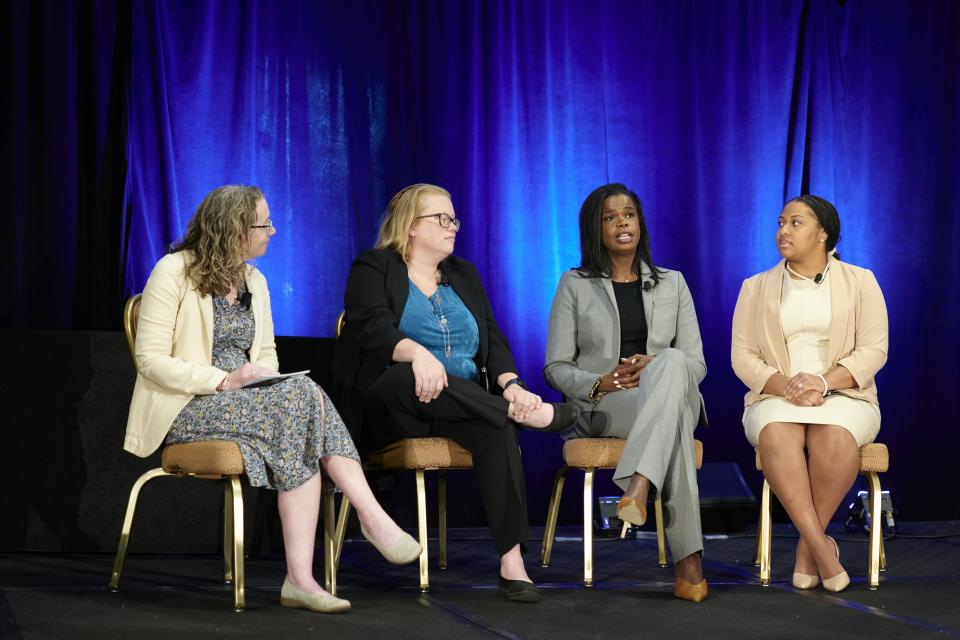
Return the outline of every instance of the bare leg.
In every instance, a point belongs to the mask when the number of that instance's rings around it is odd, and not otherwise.
[[[853,484],[859,469],[859,448],[853,436],[841,426],[813,424],[807,427],[807,433],[808,471],[814,504],[821,526],[825,530],[847,492]],[[814,575],[816,564],[802,537],[797,546],[796,563],[795,571],[809,575]]]
[[[342,491],[356,510],[359,519],[367,533],[381,545],[390,546],[400,539],[402,530],[383,509],[372,493],[359,463],[352,459],[339,456],[325,456],[319,460],[330,477]]]
[[[532,582],[525,569],[522,556],[520,552],[520,544],[513,546],[506,554],[500,557],[500,573],[503,578],[510,580],[520,580]]]
[[[624,495],[632,498],[642,505],[646,505],[649,494],[650,483],[648,479],[639,473],[634,473],[631,478],[630,482]]]
[[[764,474],[774,492],[785,508],[806,546],[811,552],[822,577],[829,578],[839,574],[844,570],[836,558],[833,544],[824,536],[822,526],[814,506],[804,449],[806,437],[806,426],[794,423],[770,423],[760,433],[759,444]]]
[[[701,559],[701,552],[697,552],[675,562],[675,576],[684,580],[692,584],[699,584],[703,579]]]
[[[301,486],[289,491],[279,491],[278,496],[278,509],[281,521],[287,568],[287,577],[296,586],[309,593],[326,593],[313,577],[314,543],[319,513],[321,492],[321,475],[317,473]]]

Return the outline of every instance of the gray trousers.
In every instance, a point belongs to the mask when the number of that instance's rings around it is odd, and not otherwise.
[[[659,353],[641,372],[639,387],[611,393],[602,398],[593,411],[582,415],[575,434],[580,437],[615,437],[627,440],[613,479],[625,491],[633,474],[638,472],[649,480],[654,490],[658,491],[664,506],[665,533],[674,562],[703,549],[693,435],[699,420],[701,403],[696,379],[687,366],[682,351],[670,348]]]

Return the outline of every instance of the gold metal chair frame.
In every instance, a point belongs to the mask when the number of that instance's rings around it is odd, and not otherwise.
[[[421,545],[421,552],[419,560],[419,587],[421,592],[425,593],[429,592],[429,560],[426,503],[425,471],[438,471],[438,508],[439,568],[444,571],[447,567],[447,513],[446,506],[447,484],[446,471],[469,469],[473,467],[427,467],[414,469],[417,495],[418,539]],[[347,496],[342,496],[333,548],[333,572],[338,569],[351,505]],[[335,328],[335,335],[338,339],[346,324],[345,312],[341,312],[336,321]],[[363,465],[365,471],[394,470],[409,470],[388,468],[368,463]]]
[[[868,585],[870,590],[877,590],[879,586],[880,576],[886,569],[886,559],[881,522],[881,487],[878,475],[879,471],[860,471],[867,480],[869,493],[870,515],[870,536],[868,560]],[[771,583],[771,549],[772,539],[771,498],[774,494],[764,478],[757,535],[755,545],[755,564],[760,570],[760,585],[766,587]],[[757,449],[756,457],[758,470],[762,470],[759,461],[759,453]]]
[[[571,467],[584,471],[583,496],[583,548],[584,586],[593,587],[593,493],[594,475],[597,470],[609,470],[615,467],[573,467],[563,464],[556,474],[551,495],[540,558],[541,567],[548,567],[554,542],[560,502],[565,478]],[[658,566],[667,567],[662,500],[658,491],[654,503],[654,507],[658,553]],[[630,525],[624,522],[620,534],[621,539],[625,538]]]
[[[240,474],[218,475],[199,475],[191,473],[168,472],[162,466],[143,473],[135,482],[131,490],[124,518],[112,573],[108,585],[111,590],[118,591],[128,548],[133,521],[140,492],[148,481],[161,477],[189,477],[210,480],[224,480],[224,527],[223,538],[224,560],[224,583],[233,585],[235,611],[239,612],[245,610],[244,541],[244,512]],[[333,554],[335,536],[333,498],[332,493],[323,493],[324,530],[324,566],[325,588],[332,594],[336,595],[336,567]],[[135,338],[141,300],[141,293],[131,297],[125,305],[123,316],[125,333],[130,351],[135,360]]]

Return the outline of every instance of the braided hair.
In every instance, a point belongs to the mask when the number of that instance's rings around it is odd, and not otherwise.
[[[835,206],[827,200],[821,197],[810,194],[797,196],[786,203],[797,202],[803,204],[810,208],[827,235],[825,246],[827,252],[833,251],[840,240],[840,220]],[[839,260],[841,255],[834,251],[833,256]]]

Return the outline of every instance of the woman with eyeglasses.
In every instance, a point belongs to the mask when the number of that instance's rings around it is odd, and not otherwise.
[[[314,545],[321,495],[322,473],[332,479],[357,508],[365,537],[392,563],[407,564],[420,556],[420,544],[393,522],[375,499],[365,479],[352,439],[325,392],[307,376],[291,377],[267,386],[244,386],[260,377],[278,373],[269,293],[265,276],[248,262],[263,256],[274,233],[268,205],[259,187],[225,186],[212,190],[201,202],[189,223],[185,237],[155,266],[143,290],[135,348],[138,373],[128,419],[124,449],[144,458],[163,444],[225,439],[238,444],[250,484],[277,490],[287,569],[280,596],[282,606],[332,613],[349,610],[351,604],[326,592],[313,576]]]
[[[675,566],[675,596],[698,603],[708,596],[708,585],[702,574],[701,555],[703,550],[693,431],[706,421],[698,386],[707,373],[693,299],[681,272],[658,268],[652,262],[650,241],[638,196],[624,185],[616,183],[598,187],[584,200],[579,214],[581,265],[562,275],[550,312],[544,373],[548,383],[583,408],[580,421],[565,437],[615,437],[627,440],[613,479],[625,492],[616,508],[618,517],[640,527],[646,521],[648,497],[658,491],[668,514],[665,532]]]
[[[381,225],[375,249],[365,251],[354,261],[345,292],[346,325],[338,340],[332,371],[342,386],[338,406],[364,449],[375,450],[406,437],[448,437],[470,452],[499,559],[498,594],[515,602],[536,602],[541,597],[526,573],[522,558],[529,539],[524,478],[517,441],[516,426],[542,430],[564,430],[576,420],[578,410],[570,404],[546,404],[520,380],[506,340],[498,327],[475,266],[452,255],[460,224],[447,191],[431,184],[415,184],[400,191],[391,199]]]

